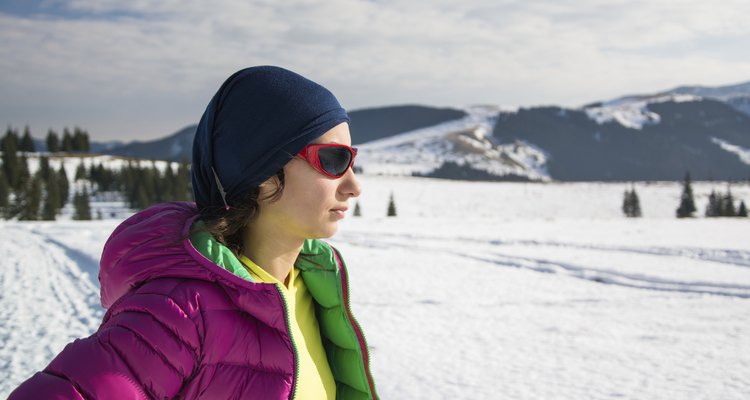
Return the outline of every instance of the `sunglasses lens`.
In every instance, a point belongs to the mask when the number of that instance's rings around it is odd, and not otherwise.
[[[318,154],[321,167],[327,172],[333,175],[338,176],[343,175],[349,167],[352,155],[348,149],[344,147],[325,147],[319,149]]]

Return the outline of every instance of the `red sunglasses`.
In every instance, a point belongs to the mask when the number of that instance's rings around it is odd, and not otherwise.
[[[357,149],[343,144],[329,143],[331,144],[308,144],[297,154],[303,158],[318,171],[331,178],[338,178],[344,175],[348,169],[352,166],[357,153]]]

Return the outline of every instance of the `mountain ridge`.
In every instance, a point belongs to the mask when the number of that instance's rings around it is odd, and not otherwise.
[[[351,111],[353,139],[360,151],[357,161],[364,173],[429,176],[476,180],[588,181],[595,180],[679,180],[686,171],[691,171],[695,179],[748,179],[750,173],[750,82],[721,87],[685,86],[650,94],[629,95],[572,108],[545,106],[510,109],[497,106],[477,106],[462,108],[440,108],[409,104]],[[134,142],[106,152],[110,154],[177,161],[190,157],[195,125],[191,125],[165,138],[149,142]]]

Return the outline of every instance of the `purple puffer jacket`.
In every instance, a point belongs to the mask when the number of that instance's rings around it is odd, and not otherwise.
[[[116,228],[105,245],[101,261],[100,279],[102,304],[108,310],[98,331],[90,337],[72,342],[41,372],[36,373],[13,392],[9,399],[212,399],[305,399],[304,393],[294,393],[295,349],[288,330],[285,302],[276,285],[249,282],[213,263],[195,249],[189,239],[189,228],[198,215],[193,203],[166,203],[154,206],[131,217]],[[343,339],[326,337],[325,322],[321,321],[321,331],[337,385],[337,398],[367,399],[377,397],[369,370],[367,349],[359,326],[352,318],[347,304],[341,304],[354,344],[352,349],[342,349]],[[334,250],[338,265],[333,273],[338,277],[341,268],[340,291],[348,304],[348,292],[343,262]],[[337,363],[337,353],[344,354],[344,350],[351,351],[345,364]]]

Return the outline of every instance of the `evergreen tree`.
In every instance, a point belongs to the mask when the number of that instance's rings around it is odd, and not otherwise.
[[[353,216],[358,217],[362,216],[361,215],[361,211],[359,201],[356,201],[355,203],[355,207],[353,212]]]
[[[133,208],[140,210],[147,208],[151,204],[151,200],[147,189],[145,184],[138,184],[135,191],[133,202]]]
[[[62,209],[68,201],[70,194],[69,190],[70,188],[69,182],[65,168],[62,162],[57,174],[57,181],[59,189],[59,196],[60,202],[58,205],[58,209]]]
[[[19,187],[24,185],[24,184],[28,183],[31,177],[29,170],[27,156],[22,152],[18,163],[18,167],[19,171],[18,174],[19,180],[19,184],[18,182]]]
[[[748,217],[748,211],[744,201],[741,201],[738,209],[737,216],[740,217]]]
[[[3,172],[8,183],[11,188],[16,189],[20,187],[21,171],[20,161],[17,154],[18,148],[18,141],[13,132],[8,127],[8,131],[2,141],[2,160]]]
[[[18,192],[17,200],[18,198],[19,220],[38,220],[41,203],[42,191],[41,179],[37,176],[35,176],[27,181],[22,190]]]
[[[637,218],[641,217],[642,215],[639,198],[634,188],[631,191],[631,198],[633,214],[632,217]]]
[[[75,181],[77,181],[87,179],[87,174],[85,165],[84,165],[83,161],[81,161],[78,166],[75,173],[74,180]]]
[[[176,200],[175,185],[176,187],[176,177],[172,169],[171,165],[172,164],[168,162],[165,168],[164,175],[162,180],[163,192],[164,197],[162,201],[172,201]]]
[[[716,217],[720,216],[720,203],[717,195],[713,189],[708,199],[708,203],[706,207],[705,214],[706,217]]]
[[[48,152],[53,153],[55,153],[59,151],[60,144],[58,135],[57,134],[54,130],[50,129],[49,130],[46,139],[46,143]]]
[[[73,145],[73,151],[78,152],[88,152],[88,142],[87,135],[82,129],[78,127],[74,127],[74,131],[72,140],[73,140],[72,147]]]
[[[623,212],[626,217],[631,217],[632,213],[632,200],[630,194],[630,192],[626,189],[624,192],[623,197],[622,210]]]
[[[179,165],[175,178],[175,185],[174,189],[176,201],[188,201],[192,199],[191,177],[190,168],[187,160],[183,160]]]
[[[4,151],[20,151],[20,140],[17,131],[12,128],[8,126],[6,133],[0,146],[0,150]]]
[[[84,187],[83,191],[74,195],[74,211],[73,220],[91,220],[91,213],[88,190]]]
[[[729,187],[727,187],[727,193],[721,197],[719,209],[720,209],[720,216],[731,217],[736,216],[736,209],[735,211],[733,196]]]
[[[637,218],[642,216],[639,198],[634,188],[629,191],[627,189],[624,193],[624,197],[623,204],[622,208],[625,215],[630,218]]]
[[[6,219],[9,205],[9,197],[11,192],[11,188],[7,181],[4,173],[0,173],[0,216]]]
[[[61,149],[63,152],[69,153],[73,151],[73,139],[67,127],[65,127],[63,131],[63,133]]]
[[[397,216],[396,208],[393,193],[391,193],[388,206],[387,215],[389,217],[393,217]]]
[[[24,129],[24,133],[20,144],[19,149],[24,152],[36,152],[35,145],[31,136],[29,128],[27,124]]]
[[[44,184],[45,190],[44,203],[43,201],[41,220],[55,220],[59,209],[59,204],[61,203],[60,194],[60,187],[57,178],[57,174],[53,169],[46,178]]]
[[[50,170],[49,158],[46,156],[41,156],[39,159],[39,168],[38,173],[43,181],[45,181],[49,178],[51,169]]]
[[[679,206],[676,212],[678,218],[682,218],[693,217],[693,213],[697,211],[694,200],[693,191],[691,186],[691,182],[690,173],[688,172],[685,177],[683,184],[683,189],[681,197],[681,201]]]

